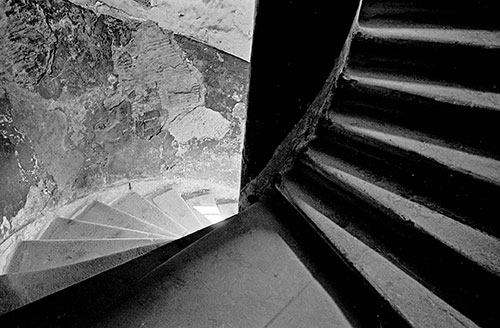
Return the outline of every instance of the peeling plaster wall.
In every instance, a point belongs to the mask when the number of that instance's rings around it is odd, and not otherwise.
[[[39,218],[45,210],[56,207],[115,184],[134,179],[164,179],[170,181],[208,181],[238,194],[242,136],[246,110],[249,64],[241,59],[181,35],[175,35],[152,21],[120,19],[92,11],[63,0],[34,1],[0,0],[0,219],[5,216],[0,229],[0,243],[21,228]]]
[[[89,8],[97,12],[120,18],[130,17],[142,20],[150,20],[158,23],[160,27],[170,30],[175,33],[191,37],[248,61],[250,60],[255,4],[255,0],[71,0],[72,2]]]

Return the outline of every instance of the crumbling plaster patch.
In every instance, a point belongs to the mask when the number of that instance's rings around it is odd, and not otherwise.
[[[78,198],[103,190],[120,181],[155,178],[184,183],[184,187],[195,181],[206,188],[220,185],[236,198],[238,191],[240,156],[243,123],[241,110],[246,98],[249,64],[240,59],[164,29],[150,21],[119,20],[105,15],[99,15],[62,0],[42,2],[27,0],[27,7],[5,8],[6,0],[0,0],[0,39],[9,34],[9,42],[0,45],[0,133],[7,148],[6,165],[15,172],[0,172],[0,177],[20,177],[26,184],[15,197],[21,207],[8,211],[9,228],[0,233],[0,243],[20,229],[34,222],[35,231],[42,223],[40,215],[51,208],[67,204]],[[41,25],[46,36],[33,42],[33,28],[23,25],[26,20]],[[32,57],[23,57],[24,53],[37,53],[37,69],[30,68]],[[12,19],[20,22],[14,31],[10,29]],[[185,128],[188,123],[196,127]],[[1,189],[2,195],[10,191]]]
[[[151,110],[159,110],[167,123],[172,121],[178,116],[204,103],[204,96],[205,90],[201,73],[182,57],[182,51],[173,39],[173,34],[160,28],[155,23],[146,22],[134,33],[131,42],[123,48],[113,47],[113,58],[115,65],[115,72],[118,77],[118,83],[121,94],[132,102],[133,115],[140,115]],[[144,99],[150,97],[153,91],[158,98],[158,102],[151,104],[155,107],[147,106],[151,102]]]
[[[160,27],[170,30],[176,33],[191,37],[248,61],[250,60],[255,4],[255,0],[157,0],[153,2],[153,6],[148,7],[133,0],[69,0],[75,3],[92,9],[99,13],[106,14],[120,18],[133,18],[141,20],[150,20],[158,23]]]
[[[209,139],[219,140],[230,130],[231,123],[220,114],[206,107],[200,106],[171,122],[169,129],[170,132],[178,143],[185,144],[194,139],[200,140]]]

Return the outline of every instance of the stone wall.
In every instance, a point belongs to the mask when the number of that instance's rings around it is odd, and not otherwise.
[[[119,18],[130,17],[142,20],[150,20],[158,23],[160,27],[168,29],[176,33],[191,37],[248,61],[250,60],[255,6],[255,0],[71,0],[72,2],[86,7],[98,13],[102,13]]]
[[[56,206],[122,181],[158,177],[174,181],[191,180],[205,180],[228,187],[237,195],[239,184],[240,153],[248,84],[249,64],[238,58],[160,27],[155,22],[120,19],[95,12],[63,0],[0,0],[0,218],[4,217],[0,232],[0,241],[37,218],[43,209]]]

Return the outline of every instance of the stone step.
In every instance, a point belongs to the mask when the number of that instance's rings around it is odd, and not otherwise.
[[[466,106],[471,108],[472,114],[476,112],[475,108],[482,108],[491,111],[500,112],[500,93],[472,90],[474,89],[459,88],[440,84],[420,83],[417,81],[413,81],[409,78],[405,79],[400,76],[380,73],[372,74],[353,69],[349,69],[343,77],[348,81],[356,82],[356,85],[363,86],[367,90],[378,90],[385,91],[388,95],[392,94],[405,93],[409,95],[430,99],[448,104],[460,106]]]
[[[177,222],[187,229],[189,234],[200,229],[203,228],[203,224],[199,222],[198,218],[196,216],[193,211],[176,191],[172,189],[165,192],[164,193],[153,198],[153,203],[161,210],[171,217],[175,218]]]
[[[30,272],[16,273],[0,276],[0,325],[8,327],[64,327],[73,326],[75,322],[81,323],[85,320],[93,320],[95,315],[99,313],[106,313],[114,304],[135,289],[137,284],[150,274],[198,240],[214,230],[217,226],[213,225],[182,238],[166,243],[153,244],[61,267]]]
[[[459,171],[465,174],[471,175],[478,179],[500,186],[500,161],[455,149],[446,145],[442,140],[433,139],[421,134],[395,126],[361,118],[355,116],[345,115],[338,113],[330,113],[330,120],[332,124],[332,129],[338,129],[345,133],[349,133],[365,140],[370,140],[375,143],[379,142],[381,147],[387,146],[396,148],[402,152],[413,153],[447,167],[451,170]]]
[[[428,0],[373,0],[364,2],[360,14],[359,20],[362,25],[379,26],[429,26],[451,28],[478,28],[490,30],[499,30],[499,25],[498,20],[495,14],[496,3],[495,0],[480,0],[482,1],[468,0],[461,1],[445,0],[436,1]]]
[[[2,296],[0,299],[0,315],[8,312],[69,287],[77,283],[90,278],[98,274],[141,256],[165,244],[163,243],[157,243],[131,249],[85,261],[54,268],[34,271],[15,273],[0,276],[0,285],[2,285]]]
[[[500,237],[500,224],[497,219],[496,195],[500,194],[500,162],[495,159],[455,149],[437,139],[432,138],[395,126],[352,116],[331,112],[329,116],[329,125],[319,130],[320,136],[315,145],[345,164],[347,168],[354,167],[378,177],[385,188],[403,194],[409,198],[417,199],[421,204],[445,214],[457,220],[494,236]]]
[[[112,207],[131,215],[167,231],[174,237],[178,237],[186,234],[188,230],[176,221],[175,218],[171,217],[142,197],[134,192],[130,192],[111,204]]]
[[[219,203],[218,201],[217,205],[221,214],[222,218],[222,219],[226,219],[235,215],[239,212],[239,206],[238,202],[223,202]]]
[[[315,202],[309,192],[304,190],[300,184],[289,178],[285,178],[280,188],[283,194],[308,220],[352,270],[356,271],[363,282],[371,286],[372,290],[379,295],[380,299],[388,303],[404,320],[409,327],[479,327],[477,324],[460,312],[441,297],[422,283],[420,279],[415,279],[406,268],[399,267],[397,261],[387,257],[377,249],[361,240],[349,230],[350,226],[338,223],[340,218],[327,216],[321,209],[319,202]]]
[[[89,327],[119,327],[124,328],[146,326],[159,327],[168,322],[168,327],[203,327],[207,326],[222,327],[335,327],[350,328],[356,326],[351,324],[344,304],[336,304],[336,300],[302,262],[302,254],[297,249],[300,242],[292,239],[276,221],[275,214],[262,205],[232,218],[206,228],[215,227],[214,231],[171,259],[140,282],[133,294],[99,316],[95,317]],[[367,315],[364,309],[355,308],[358,314]],[[345,274],[338,278],[344,282]]]
[[[158,234],[162,235],[168,238],[172,238],[171,234],[164,230],[140,219],[123,212],[97,201],[95,201],[86,207],[83,212],[80,213],[73,219],[81,221],[106,225],[149,233]]]
[[[163,235],[146,233],[138,231],[99,224],[62,218],[55,218],[43,233],[38,239],[42,240],[73,239],[98,239],[121,238],[129,238],[127,239],[136,238],[166,238]]]
[[[199,195],[185,200],[187,204],[193,208],[195,213],[197,213],[201,223],[205,226],[218,222],[222,220],[222,218],[214,198],[209,192],[205,194]]]
[[[377,185],[378,178],[352,167],[349,171],[345,170],[344,165],[328,155],[315,149],[309,149],[306,154],[307,165],[330,181],[337,185],[341,186],[363,201],[377,206],[385,211],[392,217],[398,220],[400,224],[410,224],[416,229],[445,245],[466,258],[482,267],[492,274],[500,277],[500,240],[420,204]]]
[[[500,120],[500,94],[446,86],[406,81],[397,76],[380,74],[368,74],[351,70],[342,80],[342,86],[338,92],[333,107],[333,111],[340,113],[360,116],[374,120],[383,121],[404,127],[414,131],[420,131],[435,137],[448,140],[462,148],[467,147],[469,152],[481,153],[490,157],[498,156],[498,138],[497,127]]]
[[[364,159],[360,161],[344,161],[342,152],[335,148],[330,150],[314,145],[297,161],[295,169],[287,178],[295,187],[294,191],[326,216],[355,237],[391,261],[450,305],[477,323],[493,322],[496,312],[495,305],[490,300],[500,289],[499,269],[500,265],[498,253],[499,239],[468,224],[482,218],[471,217],[458,218],[437,207],[428,207],[426,201],[407,188],[405,181],[400,181],[390,175],[392,169],[380,170],[371,170],[371,159]]]
[[[130,249],[148,245],[161,244],[170,241],[166,239],[95,239],[93,240],[30,240],[20,242],[17,246],[6,271],[8,273],[35,271],[64,266],[124,251]]]
[[[204,227],[208,226],[211,224],[212,224],[206,217],[206,216],[202,214],[193,208],[192,207],[192,211],[193,213],[196,217],[199,223]]]
[[[498,31],[469,29],[451,29],[432,27],[421,27],[417,26],[411,27],[369,27],[361,26],[359,29],[360,33],[372,38],[406,41],[413,41],[430,42],[446,44],[461,44],[474,46],[487,49],[491,49],[500,48],[500,35]]]
[[[498,92],[500,88],[500,82],[497,77],[499,73],[497,62],[500,55],[500,39],[497,33],[486,31],[465,31],[461,30],[447,33],[433,33],[435,29],[360,28],[354,36],[350,49],[348,64],[348,68],[366,72],[389,74],[399,76],[405,76],[409,79],[417,81],[431,81],[431,83],[459,86],[481,91]],[[460,52],[460,56],[455,55]]]

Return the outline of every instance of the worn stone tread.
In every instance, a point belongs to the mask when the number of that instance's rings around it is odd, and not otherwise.
[[[229,220],[222,222],[209,234],[174,257],[145,280],[138,292],[117,306],[111,309],[95,323],[87,327],[136,327],[142,325],[153,327],[164,327],[166,322],[173,327],[203,327],[207,326],[223,327],[271,327],[272,323],[288,322],[294,309],[305,301],[311,306],[303,309],[298,315],[309,312],[309,317],[302,318],[303,322],[311,323],[310,327],[328,327],[322,325],[329,319],[328,326],[351,327],[342,308],[335,306],[334,300],[315,279],[285,238],[285,234],[273,215],[265,206],[257,205]],[[320,317],[316,319],[310,315],[314,313]],[[314,312],[309,311],[314,306]]]
[[[494,30],[498,29],[498,22],[495,15],[495,2],[491,0],[472,1],[468,0],[461,1],[443,0],[438,1],[426,0],[378,0],[367,2],[363,4],[360,14],[360,22],[363,26],[367,25],[372,26],[413,27],[450,28],[481,29]]]
[[[121,252],[59,267],[35,271],[16,273],[12,273],[0,276],[0,283],[3,297],[0,298],[0,315],[35,301],[84,280],[145,254],[163,245],[163,243],[156,243],[126,250]]]
[[[8,273],[35,271],[63,266],[104,256],[134,248],[149,245],[169,242],[165,239],[147,239],[104,239],[82,240],[29,240],[20,242],[17,246],[6,271]]]
[[[199,223],[204,227],[208,226],[209,225],[213,223],[207,219],[205,215],[202,214],[195,209],[193,208],[192,212],[196,217]]]
[[[497,31],[465,29],[439,28],[435,27],[375,27],[367,27],[361,26],[358,31],[367,37],[386,39],[405,41],[420,41],[441,43],[454,44],[458,43],[480,47],[489,48],[500,48],[500,35]]]
[[[135,192],[130,192],[114,202],[111,206],[121,211],[131,215],[151,224],[163,229],[169,233],[174,237],[178,237],[187,233],[187,229],[177,222],[171,217],[165,213]]]
[[[400,76],[381,73],[374,74],[350,68],[346,72],[346,80],[355,81],[363,86],[370,88],[381,88],[386,89],[388,93],[395,91],[404,92],[413,95],[425,97],[446,103],[466,106],[470,107],[472,115],[474,108],[479,107],[495,111],[500,111],[500,94],[492,92],[473,90],[474,89],[463,88],[440,84],[432,83],[425,81],[418,81]]]
[[[500,186],[500,161],[487,157],[469,153],[441,145],[437,139],[434,143],[431,138],[422,139],[416,134],[411,131],[380,123],[337,113],[330,113],[330,120],[333,124],[332,129],[338,129],[342,133],[347,132],[368,142],[373,142],[380,143],[386,147],[395,147],[401,152],[415,153],[425,158],[432,160],[445,166],[452,170],[471,175],[478,179]]]
[[[433,31],[432,29],[401,29],[397,28],[377,29],[370,29],[360,28],[354,36],[349,55],[348,66],[361,71],[402,76],[409,80],[421,81],[431,84],[441,84],[491,92],[497,92],[499,87],[496,68],[497,59],[500,54],[500,44],[498,35],[493,32],[485,32],[474,35],[472,31],[467,33],[462,30],[446,33],[442,30]]]
[[[205,194],[190,198],[185,200],[187,204],[193,208],[193,212],[196,214],[199,219],[200,223],[206,226],[220,221],[220,213],[214,198],[210,193]]]
[[[86,207],[83,212],[78,214],[74,219],[77,220],[87,222],[107,225],[149,233],[164,235],[165,237],[172,238],[171,234],[160,228],[142,220],[97,201],[96,201]]]
[[[339,328],[343,327],[348,328],[355,327],[349,321],[338,304],[334,302],[321,286],[316,282],[312,282],[297,295],[266,327],[271,328],[280,328],[284,327],[291,328],[303,328],[308,327],[323,328],[334,327]]]
[[[191,209],[182,198],[174,189],[167,191],[160,195],[153,198],[153,203],[164,212],[168,215],[175,218],[177,222],[183,226],[188,229],[189,233],[196,231],[202,228],[203,226],[198,220],[196,216]]]
[[[139,231],[93,223],[63,218],[55,218],[43,233],[38,239],[42,240],[71,239],[96,239],[119,238],[164,238],[165,236],[157,234],[146,233]]]
[[[373,177],[358,171],[356,176],[342,170],[342,166],[337,166],[334,158],[314,149],[309,149],[306,154],[309,161],[313,165],[315,170],[325,172],[329,180],[335,180],[342,185],[348,187],[353,194],[359,195],[369,202],[375,203],[387,209],[403,222],[410,223],[415,227],[443,243],[465,257],[478,264],[490,272],[500,277],[500,240],[494,237],[482,232],[422,205],[376,185],[372,183]]]
[[[411,327],[440,327],[444,328],[455,327],[480,327],[448,304],[375,250],[366,245],[313,207],[306,201],[307,197],[303,197],[299,186],[295,184],[290,180],[285,179],[281,186],[284,194],[310,221],[321,233],[344,260],[365,279],[368,284],[401,315]]]
[[[222,218],[225,219],[230,217],[238,213],[238,203],[236,202],[229,202],[225,203],[218,203],[217,205],[221,214]]]

